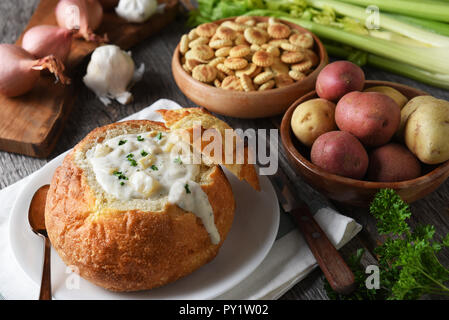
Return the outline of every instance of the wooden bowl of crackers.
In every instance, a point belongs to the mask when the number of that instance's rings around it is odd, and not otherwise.
[[[328,55],[319,38],[307,30],[295,24],[286,21],[265,17],[242,16],[234,18],[228,18],[200,25],[183,36],[174,52],[172,60],[172,70],[175,81],[182,92],[196,104],[218,114],[240,118],[262,118],[283,114],[295,100],[314,89],[318,73],[328,64]]]

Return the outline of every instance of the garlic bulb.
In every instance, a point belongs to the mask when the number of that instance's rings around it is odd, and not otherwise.
[[[115,99],[122,104],[126,104],[132,101],[132,94],[128,91],[131,86],[142,77],[144,70],[143,64],[135,71],[135,65],[129,53],[125,52],[115,45],[105,45],[97,48],[93,52],[87,68],[87,72],[83,79],[84,84],[93,91],[106,106],[110,103],[110,99]]]
[[[115,10],[118,15],[128,21],[133,22],[140,23],[145,21],[157,11],[158,5],[156,0],[120,0],[118,5]]]

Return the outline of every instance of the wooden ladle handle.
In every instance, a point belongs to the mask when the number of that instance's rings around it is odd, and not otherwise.
[[[298,226],[325,276],[333,290],[342,294],[347,294],[351,292],[355,289],[355,282],[354,275],[350,268],[349,268],[340,254],[333,245],[315,220],[310,212],[308,207],[303,206],[295,209],[291,212],[296,221]]]
[[[40,291],[39,300],[52,300],[51,285],[51,261],[50,257],[51,249],[51,245],[50,241],[48,237],[44,237],[45,241],[44,255],[44,259],[42,275],[41,286]]]

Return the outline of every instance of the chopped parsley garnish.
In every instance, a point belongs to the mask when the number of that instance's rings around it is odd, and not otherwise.
[[[174,163],[181,164],[183,163],[179,155],[178,157],[174,159]]]
[[[152,165],[151,168],[153,171],[157,171],[158,169],[159,168],[155,165]]]
[[[184,187],[185,189],[187,194],[190,194],[191,192],[189,188],[189,185],[187,184],[186,183]]]
[[[135,159],[132,158],[134,158],[134,154],[131,153],[127,155],[127,159],[130,163],[130,165],[134,167],[137,166],[137,163]]]
[[[128,141],[126,140],[120,140],[118,144],[120,146],[126,143]]]
[[[148,152],[147,152],[143,150],[142,149],[141,154],[143,157],[144,157],[148,155]]]
[[[128,180],[128,179],[122,172],[118,171],[114,171],[113,174],[113,175],[117,176],[119,180]]]
[[[157,136],[156,137],[157,140],[161,140],[162,138],[162,132],[158,132]]]
[[[140,141],[144,141],[144,137],[143,139],[140,135],[138,137],[137,135],[137,140]]]
[[[126,183],[122,181],[123,182],[120,182],[121,187],[122,186]]]

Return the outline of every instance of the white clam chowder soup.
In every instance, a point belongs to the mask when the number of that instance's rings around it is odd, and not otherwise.
[[[136,134],[127,134],[115,137],[104,141],[87,152],[87,157],[95,174],[96,180],[105,192],[120,200],[143,199],[155,200],[167,196],[170,203],[175,204],[184,210],[192,213],[199,217],[210,236],[212,243],[216,244],[220,242],[220,236],[215,226],[213,211],[207,196],[198,183],[195,182],[200,174],[200,164],[191,164],[189,152],[177,152],[183,148],[191,148],[186,143],[179,141],[176,134],[165,132],[152,131]]]

